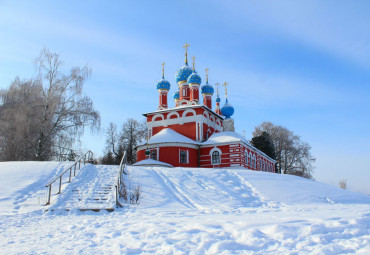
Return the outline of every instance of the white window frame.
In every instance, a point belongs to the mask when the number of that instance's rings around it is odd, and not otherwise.
[[[217,147],[213,147],[215,148],[212,148],[209,154],[210,156],[211,164],[214,165],[220,165],[222,163],[222,159],[221,155],[222,157],[222,151]],[[219,152],[219,158],[220,162],[218,163],[213,163],[212,156],[215,151]]]

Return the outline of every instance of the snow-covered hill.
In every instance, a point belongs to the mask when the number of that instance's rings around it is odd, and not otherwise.
[[[46,199],[47,194],[45,186],[48,182],[57,176],[67,168],[74,164],[70,162],[0,162],[0,214],[9,213],[14,213],[37,210],[38,209],[42,209],[47,200]]]
[[[32,173],[27,170],[29,182],[21,182],[22,176],[21,163],[0,163],[0,177],[1,181],[0,198],[1,217],[0,222],[0,250],[9,253],[117,253],[136,254],[145,253],[168,254],[342,254],[340,253],[370,254],[370,197],[347,191],[314,181],[293,176],[281,175],[236,169],[202,169],[146,167],[128,167],[131,183],[138,183],[142,189],[142,197],[140,205],[128,205],[111,213],[107,212],[87,212],[58,210],[45,212],[42,205],[24,211],[21,207],[32,208],[26,202],[33,190],[37,193],[49,178],[61,170],[62,164],[53,162],[54,168],[50,165]],[[90,183],[96,183],[94,178],[81,171],[78,181],[87,180],[81,184],[91,188]],[[34,169],[36,162],[26,162],[22,169]],[[63,199],[55,199],[60,209]],[[95,171],[108,171],[103,167],[97,167]],[[100,172],[94,172],[96,178],[102,178]]]

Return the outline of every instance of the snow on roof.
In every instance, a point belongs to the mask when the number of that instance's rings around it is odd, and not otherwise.
[[[184,136],[169,128],[165,128],[158,133],[153,136],[149,139],[148,144],[166,143],[175,142],[180,143],[195,144],[199,144],[199,143],[191,139]]]
[[[239,134],[235,132],[229,131],[224,131],[222,132],[214,133],[208,140],[202,143],[202,145],[206,145],[223,143],[238,142],[243,142],[247,144],[249,144],[245,138]]]
[[[169,167],[173,167],[173,166],[167,163],[151,159],[144,159],[146,160],[142,160],[138,162],[137,162],[131,166],[158,166]]]
[[[243,136],[235,132],[231,131],[224,131],[222,132],[214,133],[208,140],[200,144],[203,145],[209,145],[226,143],[241,142],[243,143],[264,155],[274,161],[276,161],[270,157],[260,150],[251,145]]]

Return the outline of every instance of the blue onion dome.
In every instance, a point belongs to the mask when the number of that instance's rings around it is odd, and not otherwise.
[[[221,99],[220,99],[219,95],[217,95],[216,102],[219,103],[220,103]]]
[[[194,70],[192,74],[188,77],[187,82],[189,84],[193,83],[194,84],[199,84],[200,86],[201,82],[201,78],[199,74],[198,76],[198,73]]]
[[[157,84],[157,90],[170,90],[170,83],[162,77],[162,78]]]
[[[213,86],[208,84],[208,80],[205,85],[201,87],[201,93],[204,94],[208,94],[213,95],[214,91],[214,90]]]
[[[170,84],[166,79],[165,81],[164,74],[164,67],[165,63],[163,61],[162,66],[162,78],[157,84],[157,90],[170,90]]]
[[[176,100],[178,100],[180,97],[180,92],[178,91],[177,90],[174,94],[173,98]]]
[[[225,105],[221,108],[221,112],[223,116],[224,115],[226,119],[231,117],[233,115],[234,111],[234,110],[233,106],[229,103],[228,102],[227,97],[226,100]]]
[[[182,81],[187,81],[188,77],[193,73],[193,71],[186,63],[184,66],[180,68],[176,74],[176,82],[178,83]]]

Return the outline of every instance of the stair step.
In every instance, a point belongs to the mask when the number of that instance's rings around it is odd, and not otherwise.
[[[83,211],[88,210],[98,211],[103,210],[113,211],[116,204],[114,200],[115,192],[116,190],[115,185],[117,181],[116,177],[118,169],[114,168],[109,168],[108,172],[106,167],[96,166],[96,168],[90,171],[94,171],[95,177],[88,181],[81,179],[74,183],[70,188],[69,192],[63,192],[62,195],[64,194],[67,196],[65,202],[65,209],[78,209]]]

